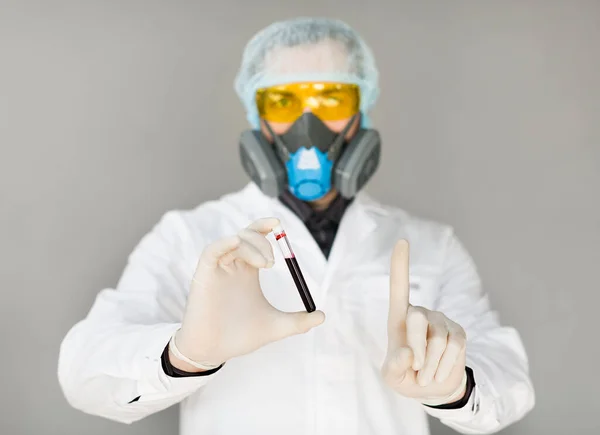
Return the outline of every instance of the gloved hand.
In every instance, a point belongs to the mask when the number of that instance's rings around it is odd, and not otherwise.
[[[200,257],[189,294],[181,329],[175,335],[176,350],[191,360],[209,366],[217,366],[235,357],[250,353],[267,344],[292,335],[304,333],[324,322],[324,315],[322,311],[287,313],[276,309],[266,299],[259,284],[259,269],[272,267],[274,259],[271,243],[264,237],[280,222],[275,217],[257,220],[234,236],[219,240],[206,247]]]
[[[441,313],[410,305],[409,300],[409,247],[407,241],[401,240],[396,244],[392,255],[390,275],[390,302],[388,320],[388,350],[382,370],[382,374],[387,384],[398,393],[417,400],[424,404],[434,406],[450,403],[460,400],[465,395],[467,378],[465,367],[466,355],[466,334],[462,327],[451,320]]]

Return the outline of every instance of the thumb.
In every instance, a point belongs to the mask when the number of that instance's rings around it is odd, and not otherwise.
[[[414,356],[412,349],[408,347],[400,347],[392,351],[388,351],[381,371],[384,379],[389,385],[393,387],[402,383],[408,371],[411,367],[413,362]]]
[[[325,314],[321,311],[318,310],[310,313],[304,311],[300,312],[288,313],[279,311],[273,325],[274,340],[282,339],[294,335],[305,333],[324,322],[325,318]]]

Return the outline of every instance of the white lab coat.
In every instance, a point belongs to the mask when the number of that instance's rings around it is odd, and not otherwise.
[[[528,361],[519,336],[514,329],[500,326],[482,289],[474,264],[449,227],[418,219],[397,208],[380,205],[361,192],[344,215],[328,262],[302,222],[278,200],[266,196],[252,183],[244,189],[189,211],[170,211],[137,246],[116,288],[101,290],[88,316],[69,331],[62,343],[59,362],[59,381],[70,404],[82,411],[128,424],[181,401],[181,435],[221,434],[362,435],[428,435],[427,412],[461,433],[491,433],[522,418],[534,405],[534,392],[528,374]],[[190,283],[200,252],[207,243],[236,232],[257,218],[275,215],[282,220],[317,306],[326,313],[326,322],[308,333],[273,343],[251,354],[228,361],[220,371],[207,377],[170,378],[161,369],[160,355],[181,320]],[[397,394],[383,384],[380,372],[386,349],[386,328],[389,293],[389,266],[392,247],[400,237],[409,240],[411,248],[410,267],[411,303],[440,311],[464,327],[468,336],[467,359],[478,385],[467,406],[457,410],[434,410]],[[277,264],[271,269],[261,271],[260,278],[265,295],[276,308],[288,311],[304,310],[303,305],[276,244],[270,234]],[[139,401],[128,403],[139,395]]]

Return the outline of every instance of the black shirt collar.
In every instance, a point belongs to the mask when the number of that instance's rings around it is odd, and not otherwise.
[[[310,230],[313,225],[320,226],[317,224],[326,222],[332,224],[339,225],[344,214],[353,199],[347,199],[338,194],[328,207],[327,209],[315,211],[308,203],[297,198],[290,192],[286,190],[279,198],[281,202],[294,212]]]
[[[347,208],[352,201],[351,199],[346,199],[339,195],[331,202],[327,209],[318,211],[313,209],[309,204],[299,199],[287,191],[279,197],[280,201],[299,217],[311,234],[313,238],[319,246],[326,258],[328,258],[330,252],[337,233],[338,227]]]

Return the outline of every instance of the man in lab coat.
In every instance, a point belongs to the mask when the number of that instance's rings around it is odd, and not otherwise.
[[[276,23],[261,31],[247,44],[235,87],[246,109],[252,129],[242,134],[240,144],[242,164],[252,181],[246,188],[188,211],[170,211],[136,247],[116,288],[101,290],[88,316],[69,331],[60,349],[59,381],[70,404],[84,412],[129,423],[181,402],[181,434],[384,434],[428,435],[427,414],[462,433],[492,433],[520,419],[534,406],[534,393],[528,374],[527,358],[517,331],[499,325],[483,292],[473,261],[450,227],[414,217],[401,209],[380,205],[361,190],[378,166],[380,141],[367,116],[377,97],[377,71],[371,51],[352,29],[338,20],[300,18]],[[305,311],[271,230],[284,226],[318,310]]]

